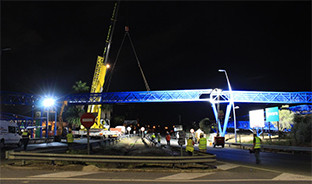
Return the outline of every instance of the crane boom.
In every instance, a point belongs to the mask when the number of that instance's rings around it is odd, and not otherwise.
[[[119,7],[119,2],[115,2],[113,12],[111,18],[111,23],[109,27],[108,32],[105,43],[104,51],[102,56],[98,56],[97,59],[95,70],[92,82],[91,91],[89,92],[94,93],[101,93],[103,90],[103,85],[104,85],[107,68],[107,61],[111,44],[113,34],[115,26],[117,16]],[[101,123],[101,105],[89,105],[88,108],[88,112],[91,113],[97,113],[96,121],[94,125],[90,128],[103,128],[103,126]],[[94,100],[96,101],[100,101],[100,98],[96,99]]]

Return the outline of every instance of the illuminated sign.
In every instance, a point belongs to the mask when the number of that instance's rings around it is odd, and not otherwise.
[[[264,127],[264,110],[262,109],[258,110],[249,111],[250,125],[251,128],[256,128],[256,127],[260,128]]]
[[[183,126],[181,125],[174,125],[174,131],[183,131]]]
[[[272,122],[279,121],[279,114],[278,107],[274,107],[270,108],[267,108],[265,109],[266,113],[266,121],[268,122]]]

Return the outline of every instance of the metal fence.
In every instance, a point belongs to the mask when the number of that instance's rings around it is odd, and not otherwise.
[[[141,163],[148,163],[169,164],[192,163],[213,163],[217,160],[215,155],[210,155],[188,156],[134,156],[100,155],[86,155],[62,154],[40,153],[22,152],[6,151],[6,159],[19,160],[32,160],[55,161],[72,161],[87,162],[110,163],[133,163],[137,164]]]
[[[291,153],[298,152],[312,152],[312,148],[310,147],[306,147],[290,146],[272,145],[268,145],[262,144],[261,147],[262,150],[265,151],[280,151],[293,152]],[[235,143],[224,143],[229,145],[229,147],[234,146],[238,146],[242,149],[248,149],[252,147],[253,145],[253,144]]]

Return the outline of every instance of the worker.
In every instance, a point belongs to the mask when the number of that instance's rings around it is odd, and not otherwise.
[[[26,151],[29,140],[30,134],[27,130],[26,128],[22,133],[22,142],[24,145],[24,151]]]
[[[160,145],[161,141],[161,136],[159,132],[157,135],[158,142]]]
[[[191,135],[187,141],[186,150],[186,151],[190,157],[191,156],[193,155],[194,148],[194,144],[195,144],[193,140],[193,138]]]
[[[157,138],[156,137],[154,132],[151,136],[152,143],[153,142],[155,142],[153,141]]]
[[[166,137],[167,145],[170,146],[170,141],[171,137],[169,133],[168,131]]]
[[[256,159],[256,164],[260,164],[261,160],[260,162],[260,156],[261,146],[262,140],[258,137],[256,133],[254,132],[253,146],[252,150],[254,151]]]
[[[67,135],[66,134],[68,146],[69,150],[72,146],[73,141],[74,143],[74,137],[71,130],[70,129]]]
[[[198,147],[200,152],[206,152],[207,150],[207,140],[204,136],[203,134],[200,134],[199,144]]]

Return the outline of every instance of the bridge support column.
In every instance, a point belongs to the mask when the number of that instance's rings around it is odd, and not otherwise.
[[[227,127],[228,122],[231,109],[232,105],[231,103],[227,105],[225,116],[224,124],[223,128],[223,132],[221,134],[222,137],[226,136],[225,135],[225,134]]]
[[[218,130],[220,134],[221,137],[224,137],[226,132],[227,127],[230,113],[231,111],[232,105],[230,102],[227,106],[225,114],[225,118],[223,128],[221,127],[221,123],[218,117],[218,112],[216,107],[216,103],[215,102],[211,102],[213,111],[215,116],[216,121],[218,124]]]
[[[212,105],[212,107],[215,117],[216,121],[218,125],[218,131],[219,133],[222,132],[221,124],[219,119],[218,116],[218,112],[216,106],[216,105],[213,101],[211,105]]]

